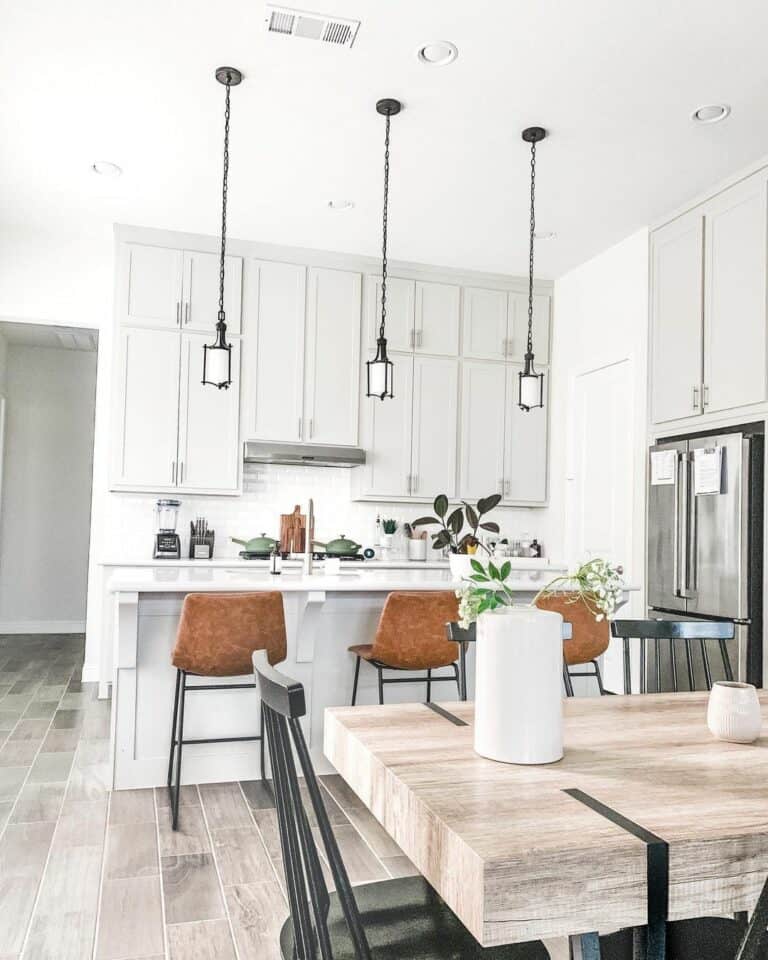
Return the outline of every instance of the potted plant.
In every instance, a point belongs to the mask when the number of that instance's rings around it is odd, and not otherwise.
[[[492,759],[509,763],[538,764],[555,762],[562,757],[562,669],[563,665],[562,614],[537,608],[536,601],[563,589],[574,602],[584,602],[597,620],[611,617],[622,596],[621,569],[597,558],[582,564],[574,574],[558,577],[548,583],[529,604],[518,604],[508,581],[512,568],[508,561],[498,566],[491,560],[485,566],[476,558],[471,559],[472,572],[457,593],[461,626],[477,622],[474,743],[476,752]]]
[[[392,542],[392,538],[397,529],[397,521],[393,519],[382,519],[382,532],[380,535],[380,547],[387,548],[391,547]]]
[[[501,495],[495,494],[478,500],[475,507],[463,500],[460,505],[450,509],[450,503],[447,495],[441,494],[436,497],[433,504],[435,516],[425,516],[414,521],[413,526],[439,525],[441,529],[432,535],[432,547],[436,550],[449,550],[449,562],[451,570],[456,579],[464,579],[470,572],[470,559],[480,549],[486,550],[478,535],[479,530],[495,533],[499,533],[499,525],[492,521],[482,519],[500,503]]]

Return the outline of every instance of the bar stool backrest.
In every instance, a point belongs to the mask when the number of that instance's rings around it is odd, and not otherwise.
[[[640,693],[649,693],[649,648],[653,651],[654,680],[653,685],[655,692],[660,692],[662,642],[666,647],[673,692],[696,689],[694,647],[694,641],[698,645],[707,691],[712,688],[712,671],[708,641],[716,642],[726,680],[733,680],[733,672],[726,642],[735,637],[735,625],[732,621],[664,620],[648,619],[644,620],[615,620],[610,623],[613,637],[622,639],[624,644],[624,678],[625,692],[630,692],[632,688],[630,641],[637,638],[640,645]],[[685,658],[687,686],[682,687],[678,661],[681,644]]]
[[[292,746],[298,758],[341,906],[358,960],[370,960],[371,954],[351,885],[332,830],[299,719],[307,713],[303,685],[270,667],[265,651],[253,653],[252,662],[264,709],[266,730],[273,778],[281,844],[297,960],[314,960],[319,955],[324,960],[332,960],[333,955],[327,921],[330,901],[317,850],[302,797]]]
[[[372,653],[375,659],[392,667],[403,669],[429,669],[454,663],[458,656],[458,647],[446,638],[445,624],[458,618],[458,602],[453,591],[428,591],[412,592],[394,591],[389,594],[382,612],[374,640]]]

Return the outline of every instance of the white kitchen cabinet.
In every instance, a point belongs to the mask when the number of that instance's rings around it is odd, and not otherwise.
[[[456,357],[459,352],[459,339],[461,288],[455,285],[420,281],[415,283],[415,326],[414,345],[417,353],[451,357]]]
[[[304,375],[304,346],[306,267],[299,265],[251,260],[246,266],[245,289],[244,396],[243,430],[249,439],[299,442],[302,438]]]
[[[181,373],[179,397],[179,426],[177,486],[184,490],[215,490],[219,492],[238,492],[241,455],[238,441],[240,349],[239,340],[232,343],[233,385],[225,390],[202,384],[202,368],[203,346],[209,339],[206,333],[184,333],[182,337],[181,356]]]
[[[178,332],[125,328],[119,332],[117,355],[117,394],[118,400],[117,440],[113,445],[113,482],[123,487],[148,488],[165,488],[175,486],[178,474],[178,441],[179,379],[181,342]]]
[[[125,325],[171,329],[185,329],[209,333],[212,343],[215,332],[218,310],[219,254],[125,242],[120,249],[118,306],[120,322]],[[225,309],[228,333],[237,337],[241,327],[242,261],[241,257],[227,256],[225,262]]]
[[[464,360],[462,378],[460,469],[459,494],[461,498],[473,501],[495,493],[504,493],[504,468],[507,368],[505,364],[490,362]]]
[[[362,398],[363,444],[366,450],[366,465],[355,470],[360,474],[355,480],[360,483],[359,493],[363,496],[385,499],[408,497],[411,492],[411,463],[413,396],[413,379],[414,357],[409,354],[393,354],[391,358],[394,363],[394,397],[383,400],[366,397]]]
[[[464,357],[474,359],[504,360],[507,353],[508,291],[473,287],[465,287],[463,293],[463,313],[462,324]]]
[[[518,406],[518,375],[523,365],[508,365],[506,369],[506,409],[503,498],[504,502],[539,504],[545,503],[547,498],[547,470],[548,418],[550,370],[543,367],[545,392],[543,408],[534,408],[527,412]]]
[[[183,254],[181,250],[134,243],[121,244],[119,262],[119,292],[121,322],[135,326],[148,326],[174,329],[180,326],[182,306],[182,268]]]
[[[219,254],[195,251],[184,251],[183,257],[182,316],[182,329],[209,333],[209,342],[213,342],[218,314],[220,263]],[[226,255],[225,260],[225,290],[224,305],[228,336],[238,336],[241,331],[242,271],[242,258]]]
[[[418,497],[434,497],[439,491],[453,498],[456,490],[456,459],[458,416],[458,361],[454,359],[417,356],[414,361],[413,386],[412,452],[410,494]]]
[[[692,417],[702,412],[703,338],[703,269],[704,223],[702,210],[696,209],[654,232],[651,239],[651,288],[652,385],[651,414],[654,423],[662,423]]]
[[[527,347],[528,309],[528,293],[509,293],[508,336],[506,357],[519,362],[523,362]],[[532,323],[533,347],[536,366],[549,362],[550,349],[549,343],[551,320],[551,299],[549,295],[534,293]]]
[[[388,275],[387,282],[386,321],[385,334],[389,351],[408,351],[414,348],[415,298],[415,282]],[[381,277],[367,276],[366,281],[366,327],[370,341],[364,345],[366,349],[375,350],[381,319]]]
[[[360,399],[360,377],[361,277],[359,273],[331,269],[309,268],[308,275],[305,366],[306,376],[303,422],[303,440],[317,443],[347,445],[356,445],[358,441],[358,414]]]
[[[718,412],[764,401],[766,396],[766,267],[768,260],[766,233],[768,222],[765,174],[752,177],[729,189],[704,206],[705,255],[704,260],[704,371],[702,404],[705,412]]]

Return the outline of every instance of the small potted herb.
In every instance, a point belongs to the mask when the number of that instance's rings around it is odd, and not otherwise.
[[[500,503],[501,495],[495,494],[478,500],[475,506],[465,501],[451,510],[448,496],[440,494],[436,497],[433,504],[435,516],[425,516],[414,521],[413,526],[438,525],[441,529],[432,535],[432,545],[435,550],[448,550],[451,570],[455,577],[461,579],[470,573],[470,559],[480,549],[486,550],[479,538],[479,530],[499,534],[499,524],[482,519]]]
[[[391,547],[392,542],[392,538],[397,529],[397,521],[394,519],[382,519],[382,532],[380,535],[380,546],[387,548]]]

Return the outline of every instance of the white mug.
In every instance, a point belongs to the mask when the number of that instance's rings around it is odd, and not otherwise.
[[[756,689],[753,685],[732,681],[716,681],[713,686],[709,698],[707,714],[707,724],[711,733],[720,740],[739,743],[751,743],[760,736],[762,725],[761,708]]]

